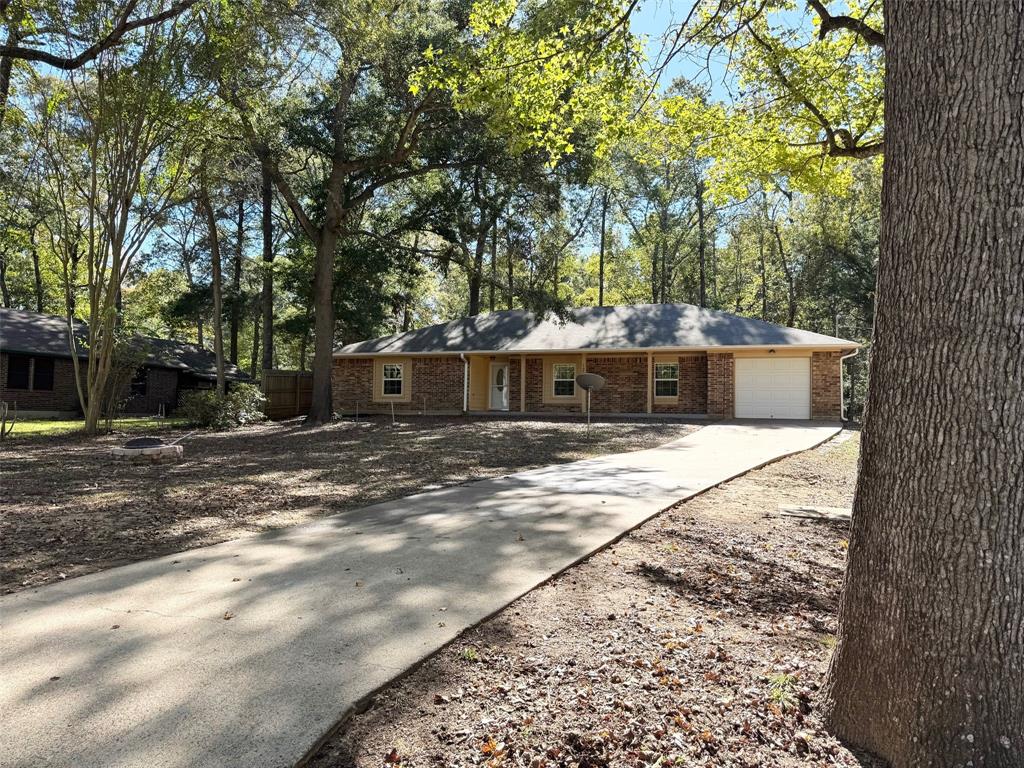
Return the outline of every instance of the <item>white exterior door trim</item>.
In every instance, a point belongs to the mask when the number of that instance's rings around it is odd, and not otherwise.
[[[508,363],[498,362],[490,362],[489,389],[489,410],[509,411],[509,368]]]

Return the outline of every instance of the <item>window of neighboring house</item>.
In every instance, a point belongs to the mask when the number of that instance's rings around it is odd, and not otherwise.
[[[388,396],[400,396],[403,392],[403,368],[402,364],[383,364],[383,383],[382,394]]]
[[[131,381],[130,390],[132,396],[145,396],[147,393],[148,379],[148,369],[144,367],[140,367],[136,371]]]
[[[54,360],[51,358],[40,358],[36,357],[33,363],[33,390],[46,391],[52,391],[54,388]]]
[[[31,363],[32,358],[26,355],[20,355],[12,354],[8,356],[8,369],[6,386],[10,389],[29,390]]]
[[[559,397],[572,397],[575,393],[575,364],[555,364],[553,367],[553,395]]]
[[[678,397],[678,363],[655,363],[655,397]]]

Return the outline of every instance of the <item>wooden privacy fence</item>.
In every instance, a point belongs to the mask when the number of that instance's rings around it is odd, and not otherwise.
[[[271,419],[283,419],[307,414],[311,406],[312,372],[279,370],[264,370],[261,388],[266,398],[266,415]]]

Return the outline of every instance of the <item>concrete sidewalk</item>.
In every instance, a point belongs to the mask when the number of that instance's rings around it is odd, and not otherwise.
[[[763,422],[714,424],[659,448],[550,467],[423,494],[348,512],[313,523],[127,566],[0,598],[0,766],[29,766],[290,766],[300,759],[353,704],[478,621],[672,503],[784,455],[807,449],[839,432],[835,425]]]

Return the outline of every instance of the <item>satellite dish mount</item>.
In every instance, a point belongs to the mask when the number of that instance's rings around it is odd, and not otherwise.
[[[591,409],[591,393],[604,387],[606,383],[606,379],[601,375],[594,373],[582,373],[577,376],[575,380],[577,385],[586,391],[587,397],[587,438],[590,439]]]

